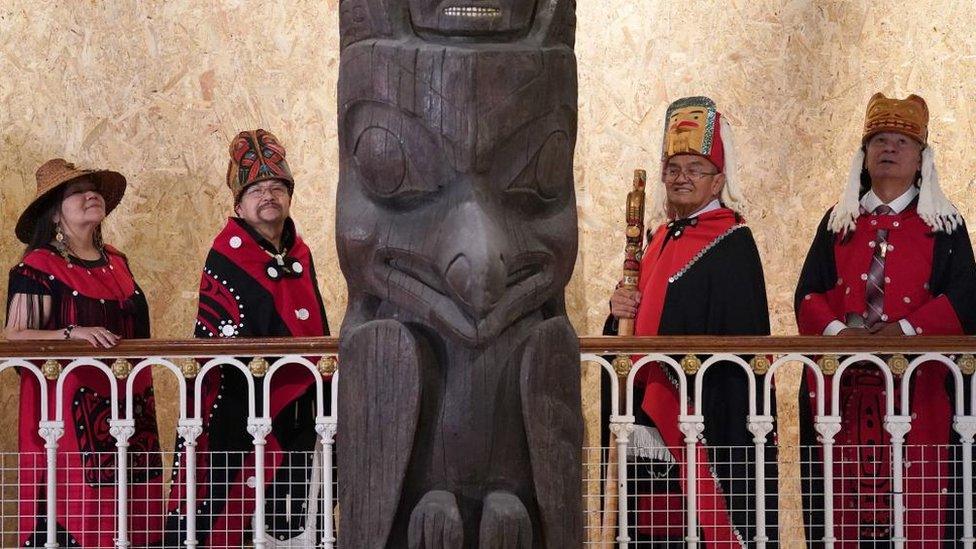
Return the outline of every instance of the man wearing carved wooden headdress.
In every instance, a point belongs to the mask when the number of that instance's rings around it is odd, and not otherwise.
[[[740,206],[730,125],[707,97],[689,97],[674,102],[667,109],[662,157],[661,183],[653,186],[658,219],[666,220],[651,235],[643,256],[637,292],[618,287],[611,299],[612,314],[605,331],[613,333],[618,318],[635,318],[635,335],[768,335],[770,330],[762,265],[752,234],[737,210]],[[747,429],[749,395],[747,378],[739,365],[721,362],[707,370],[703,387],[704,439],[711,448],[698,466],[701,536],[709,547],[741,544],[755,535],[754,497],[754,455],[746,448],[754,443]],[[674,372],[663,365],[651,364],[643,368],[635,380],[635,399],[641,404],[629,454],[639,460],[637,474],[636,535],[638,541],[684,540],[682,478],[687,478],[681,451],[684,436],[678,428],[679,405]],[[766,522],[775,525],[775,503]],[[775,527],[766,531],[775,539]],[[772,482],[767,493],[776,493]]]
[[[298,233],[289,214],[295,182],[285,158],[285,149],[271,133],[260,129],[242,132],[231,142],[227,184],[233,194],[235,217],[231,217],[215,239],[206,260],[201,279],[195,335],[202,338],[277,337],[325,336],[329,329],[310,251]],[[203,386],[203,435],[197,439],[197,453],[211,452],[198,468],[197,479],[207,479],[198,496],[197,537],[203,547],[239,547],[251,525],[254,503],[253,477],[245,479],[245,471],[253,470],[252,437],[247,431],[247,389],[244,377],[235,371],[225,370],[208,374]],[[274,428],[265,448],[278,473],[268,475],[266,526],[269,547],[305,547],[315,545],[315,505],[309,506],[309,476],[313,470],[311,452],[315,445],[315,386],[309,372],[290,367],[275,376],[271,414]],[[179,528],[170,528],[184,538],[185,518],[174,504],[173,520],[181,520]],[[177,451],[184,450],[181,439]]]
[[[795,313],[801,335],[947,335],[976,333],[976,266],[965,222],[941,191],[928,134],[929,111],[924,100],[914,94],[903,100],[887,98],[878,92],[868,103],[861,144],[853,160],[846,188],[837,204],[823,217],[803,267],[795,296]],[[838,396],[843,423],[834,443],[847,447],[844,463],[835,469],[835,536],[846,546],[857,547],[857,540],[888,543],[894,535],[890,452],[886,450],[891,437],[885,422],[886,380],[879,368],[862,362],[845,369]],[[905,502],[905,534],[910,548],[945,539],[949,547],[962,536],[949,524],[962,524],[943,510],[962,507],[949,504],[951,467],[952,420],[951,375],[942,365],[926,362],[912,376],[911,410],[900,410],[900,378],[894,384],[896,414],[911,414],[911,428],[906,437]],[[802,422],[804,443],[816,444],[810,405]],[[809,539],[822,539],[821,519],[809,516]],[[822,487],[807,487],[815,493],[822,493]]]

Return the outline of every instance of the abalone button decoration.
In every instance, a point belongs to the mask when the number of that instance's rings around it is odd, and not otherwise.
[[[300,320],[304,321],[309,319],[310,315],[308,309],[304,308],[300,308],[295,311],[296,317]]]
[[[292,265],[292,271],[297,274],[301,274],[303,271],[303,267],[299,261],[295,261]]]
[[[272,267],[268,267],[266,272],[267,272],[268,277],[274,280],[278,278],[279,274],[276,268]]]
[[[233,249],[237,249],[241,247],[242,245],[242,239],[238,236],[234,236],[229,239],[229,244]]]

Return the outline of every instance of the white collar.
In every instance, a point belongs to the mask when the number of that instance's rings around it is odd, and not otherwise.
[[[721,208],[720,200],[716,198],[711,201],[707,204],[701,208],[697,210],[683,219],[689,219],[694,218],[702,214]]]
[[[892,210],[894,214],[899,214],[912,203],[919,193],[919,189],[913,184],[900,196],[887,204]],[[875,194],[873,190],[869,190],[860,200],[860,204],[868,213],[872,212],[879,206],[884,204],[879,197]]]

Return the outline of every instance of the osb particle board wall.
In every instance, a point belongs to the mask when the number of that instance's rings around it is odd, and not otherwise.
[[[224,185],[227,143],[238,130],[261,126],[276,133],[285,145],[298,184],[294,215],[316,258],[321,288],[333,327],[340,325],[346,290],[337,268],[333,234],[336,157],[335,96],[338,0],[293,0],[288,2],[171,0],[40,2],[7,0],[0,8],[0,208],[0,264],[13,265],[23,248],[12,238],[15,219],[32,194],[34,169],[45,159],[60,155],[86,165],[110,167],[128,175],[130,186],[124,201],[106,224],[106,238],[126,252],[150,301],[155,337],[185,337],[191,333],[199,268],[209,243],[231,209],[231,199]],[[877,90],[899,96],[917,92],[928,100],[932,114],[931,135],[946,192],[968,218],[976,218],[976,203],[969,196],[976,167],[972,81],[976,81],[976,16],[969,1],[929,0],[920,2],[697,0],[579,1],[578,53],[580,77],[580,112],[576,170],[581,244],[576,274],[568,290],[571,316],[581,335],[600,332],[608,294],[619,274],[622,199],[634,166],[656,171],[664,106],[673,99],[694,93],[712,96],[733,125],[742,167],[739,176],[752,206],[746,211],[763,255],[775,334],[794,334],[791,309],[792,289],[815,224],[837,195],[857,142],[866,99]],[[5,375],[0,400],[9,411],[15,408],[15,382]],[[15,448],[15,441],[5,435],[0,448]],[[10,428],[17,418],[8,412],[1,421]]]

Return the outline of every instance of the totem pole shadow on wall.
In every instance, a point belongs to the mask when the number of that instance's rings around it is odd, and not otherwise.
[[[577,125],[577,77],[574,51],[575,3],[569,0],[343,0],[340,5],[341,56],[338,88],[340,160],[336,234],[341,267],[349,287],[349,305],[340,337],[341,369],[339,380],[340,547],[347,548],[573,548],[582,546],[581,456],[582,436],[578,339],[566,316],[564,290],[572,273],[577,251],[577,219],[572,168]]]

